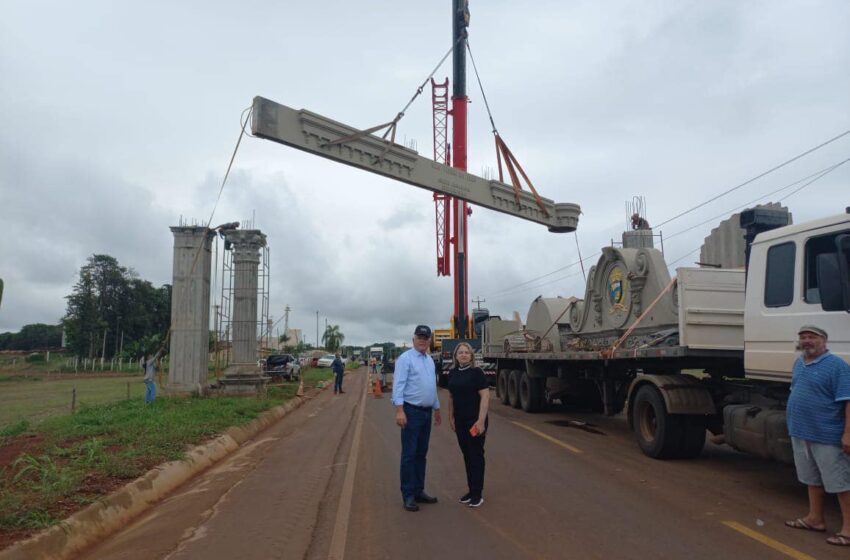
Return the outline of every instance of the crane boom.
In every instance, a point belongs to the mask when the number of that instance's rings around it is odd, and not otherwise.
[[[253,135],[431,191],[449,195],[483,207],[547,226],[549,231],[559,233],[575,231],[581,207],[573,203],[556,203],[549,199],[541,198],[541,208],[532,194],[523,191],[516,195],[512,186],[495,180],[488,180],[420,156],[416,151],[371,134],[360,135],[348,141],[328,146],[333,141],[359,134],[359,130],[305,109],[297,110],[258,96],[253,99],[251,126]]]

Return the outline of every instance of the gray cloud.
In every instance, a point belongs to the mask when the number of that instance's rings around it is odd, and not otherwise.
[[[387,0],[365,2],[263,3],[253,10],[223,2],[179,5],[157,1],[119,8],[105,1],[82,4],[10,2],[0,25],[0,216],[8,231],[0,242],[0,274],[6,282],[0,331],[59,318],[78,269],[91,253],[109,253],[156,284],[170,282],[172,237],[167,227],[182,217],[207,221],[239,130],[239,115],[255,94],[316,111],[354,126],[368,127],[393,118],[449,46],[450,10],[427,2],[400,4]],[[578,237],[585,258],[619,236],[625,220],[624,201],[645,194],[651,223],[658,223],[850,127],[850,73],[850,3],[824,0],[802,7],[796,2],[538,2],[533,10],[517,10],[515,1],[472,2],[471,44],[499,130],[545,197],[583,205]],[[256,139],[245,138],[213,222],[254,217],[271,245],[272,314],[279,318],[286,303],[293,308],[290,324],[315,337],[316,315],[340,326],[351,342],[407,341],[416,322],[447,327],[452,305],[452,279],[436,278],[431,194]],[[470,221],[470,296],[483,296],[495,313],[525,312],[534,296],[584,292],[579,268],[574,266],[534,282],[524,283],[576,261],[575,238],[486,210],[476,209]],[[698,246],[712,224],[672,235],[847,157],[850,141],[846,139],[663,228],[671,260]],[[850,164],[787,200],[798,222],[844,209]],[[490,126],[470,67],[469,170],[495,169]],[[431,156],[431,115],[427,89],[401,120],[399,138],[416,142],[422,155]],[[435,76],[440,80],[452,72],[448,63]],[[515,35],[506,44],[504,30],[509,24]]]

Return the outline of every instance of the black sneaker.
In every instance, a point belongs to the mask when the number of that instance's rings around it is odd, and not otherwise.
[[[482,504],[483,506],[484,501],[483,497],[475,497],[470,499],[468,503],[468,507],[476,508],[481,506]]]
[[[467,504],[469,503],[471,499],[471,494],[469,493],[465,493],[459,500],[460,503]]]

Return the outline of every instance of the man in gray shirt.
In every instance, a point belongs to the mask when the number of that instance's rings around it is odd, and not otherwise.
[[[156,367],[156,362],[162,355],[164,351],[164,346],[161,346],[155,355],[151,355],[151,352],[146,353],[144,363],[144,371],[145,371],[143,380],[146,385],[146,389],[145,402],[149,404],[154,401],[156,394],[156,387],[154,378]]]

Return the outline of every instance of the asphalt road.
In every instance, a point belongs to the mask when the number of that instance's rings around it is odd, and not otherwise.
[[[426,490],[441,500],[414,513],[402,510],[398,478],[399,435],[388,394],[381,400],[365,393],[365,376],[362,370],[346,377],[346,394],[336,396],[325,390],[216,467],[183,486],[126,529],[80,557],[88,559],[301,559],[452,558],[520,559],[524,558],[585,559],[846,558],[850,552],[824,543],[825,534],[784,528],[783,521],[806,513],[805,489],[796,482],[792,468],[709,445],[698,460],[661,462],[641,455],[623,419],[572,412],[553,412],[530,415],[493,401],[486,450],[485,505],[474,510],[456,502],[466,489],[461,454],[446,424],[432,431]],[[828,514],[828,528],[838,530],[840,515],[833,501]],[[587,429],[575,427],[569,420],[588,422]]]

